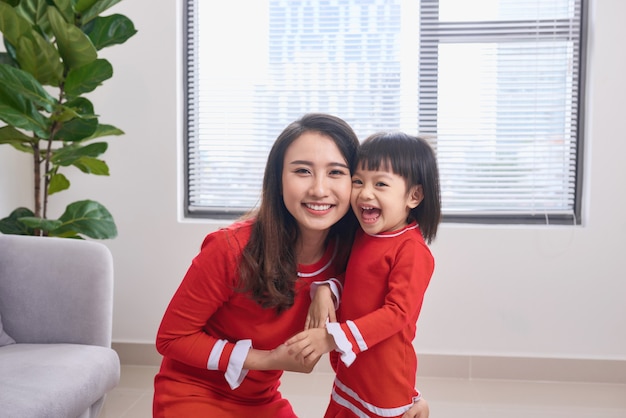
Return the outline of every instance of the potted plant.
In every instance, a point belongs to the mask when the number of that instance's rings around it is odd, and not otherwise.
[[[17,150],[31,154],[34,173],[34,210],[22,207],[16,209],[7,217],[0,220],[0,232],[7,234],[36,235],[78,238],[108,239],[117,236],[117,229],[112,216],[102,204],[92,200],[84,200],[70,203],[59,219],[48,219],[48,197],[69,188],[71,184],[62,171],[71,166],[86,174],[109,175],[109,167],[100,157],[106,151],[108,144],[99,138],[124,133],[114,126],[101,123],[92,103],[85,95],[93,91],[113,75],[112,65],[105,59],[97,57],[102,48],[124,43],[136,33],[133,23],[125,15],[115,14],[101,17],[102,13],[122,0],[0,0],[0,27],[6,52],[0,52],[0,122],[0,144],[8,144]]]

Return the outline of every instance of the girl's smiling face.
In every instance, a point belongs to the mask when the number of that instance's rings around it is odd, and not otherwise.
[[[296,220],[301,232],[320,232],[327,233],[331,226],[338,222],[349,210],[351,190],[351,180],[349,166],[333,139],[318,132],[307,131],[290,144],[285,153],[284,164],[282,175],[283,200],[287,209]]]
[[[423,194],[421,184],[407,191],[407,184],[405,179],[389,170],[384,169],[378,170],[365,170],[359,165],[352,178],[351,205],[363,230],[371,235],[398,230],[407,225],[407,220],[410,210],[418,205],[423,198]]]

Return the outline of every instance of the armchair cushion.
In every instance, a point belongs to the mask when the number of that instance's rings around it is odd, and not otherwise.
[[[119,359],[115,351],[101,346],[74,344],[26,344],[20,343],[0,347],[0,376],[11,378],[6,381],[0,377],[0,404],[2,408],[0,416],[11,417],[75,417],[84,416],[85,411],[94,409],[93,405],[97,406],[96,412],[100,409],[102,396],[117,385],[119,377]]]

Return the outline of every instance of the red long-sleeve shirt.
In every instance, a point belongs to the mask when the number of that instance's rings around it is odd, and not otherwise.
[[[154,417],[236,417],[247,416],[275,418],[296,417],[290,405],[278,392],[279,382],[282,371],[269,371],[243,370],[242,366],[249,348],[273,349],[303,328],[310,301],[309,292],[311,283],[338,276],[333,264],[335,245],[329,245],[321,259],[314,265],[298,265],[299,282],[293,307],[278,315],[271,309],[264,309],[250,298],[249,294],[236,291],[238,280],[237,266],[242,250],[250,237],[252,222],[248,221],[211,233],[205,238],[200,252],[194,259],[165,313],[157,335],[156,348],[164,356],[160,371],[155,378]]]
[[[345,416],[393,417],[402,415],[419,395],[415,388],[417,358],[412,344],[416,331],[416,324],[426,290],[434,270],[434,261],[417,225],[413,223],[402,230],[370,236],[361,230],[357,234],[346,272],[343,294],[338,316],[340,322],[328,324],[327,328],[339,346],[342,361],[336,361],[336,377],[326,417]]]

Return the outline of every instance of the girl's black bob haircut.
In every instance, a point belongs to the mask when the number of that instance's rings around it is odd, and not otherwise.
[[[418,185],[422,186],[424,198],[417,207],[411,210],[408,221],[416,220],[424,238],[429,244],[434,239],[441,219],[441,197],[438,167],[435,152],[426,139],[401,132],[390,131],[388,132],[380,132],[372,135],[362,142],[357,155],[357,167],[366,170],[388,170],[404,178],[407,184],[407,191]]]

